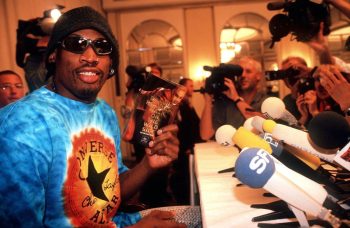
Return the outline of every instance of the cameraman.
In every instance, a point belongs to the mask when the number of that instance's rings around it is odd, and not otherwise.
[[[31,19],[27,21],[19,20],[18,25],[17,32],[16,55],[16,62],[18,66],[24,69],[25,73],[25,79],[28,86],[29,92],[33,92],[35,90],[48,83],[47,80],[47,71],[45,67],[45,54],[52,29],[55,23],[56,19],[51,16],[52,10],[44,11],[44,17]]]
[[[237,128],[241,126],[247,118],[258,115],[262,115],[260,112],[261,105],[265,98],[267,97],[265,93],[259,91],[259,83],[262,77],[262,68],[259,62],[249,57],[244,57],[239,60],[239,65],[243,68],[243,72],[238,81],[237,90],[234,84],[230,79],[226,78],[225,79],[224,83],[229,89],[223,92],[224,96],[216,98],[206,92],[204,95],[205,103],[200,122],[200,135],[203,140],[208,140],[212,138],[215,133],[216,129],[225,124],[229,124]]]

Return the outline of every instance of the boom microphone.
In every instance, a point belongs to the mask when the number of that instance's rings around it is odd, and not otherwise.
[[[236,177],[243,183],[253,188],[263,188],[293,206],[312,215],[329,222],[332,226],[337,227],[341,226],[340,218],[347,218],[347,212],[343,210],[340,206],[329,199],[327,191],[319,184],[288,168],[280,162],[268,154],[268,152],[259,148],[246,148],[241,151],[236,161],[235,166]]]

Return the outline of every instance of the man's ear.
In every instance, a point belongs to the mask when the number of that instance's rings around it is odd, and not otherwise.
[[[51,63],[55,63],[56,57],[56,49],[54,52],[49,55],[48,62]]]

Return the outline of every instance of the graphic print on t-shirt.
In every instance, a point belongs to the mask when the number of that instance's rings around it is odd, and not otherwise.
[[[112,140],[104,135],[101,131],[92,128],[82,130],[79,134],[74,135],[72,141],[72,150],[71,155],[68,160],[66,180],[64,184],[64,205],[65,211],[73,226],[80,227],[84,226],[93,227],[102,226],[113,227],[116,225],[110,220],[116,212],[120,202],[120,190],[117,160],[115,146]]]

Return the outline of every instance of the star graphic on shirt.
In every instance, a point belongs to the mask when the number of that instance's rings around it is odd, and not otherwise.
[[[91,191],[94,196],[100,199],[107,201],[109,201],[104,192],[103,189],[102,185],[105,178],[110,169],[111,168],[106,169],[103,171],[99,173],[97,171],[91,158],[92,157],[89,157],[88,174],[87,181]]]

